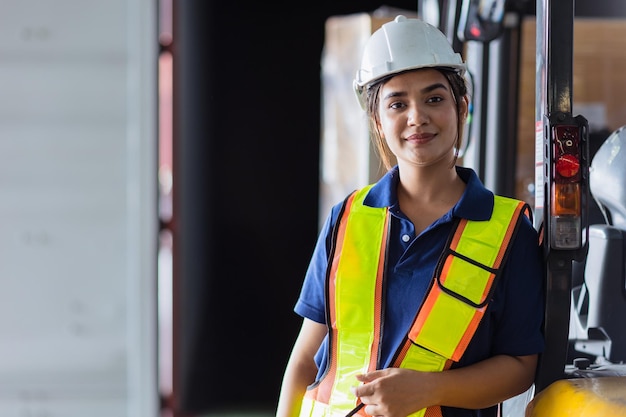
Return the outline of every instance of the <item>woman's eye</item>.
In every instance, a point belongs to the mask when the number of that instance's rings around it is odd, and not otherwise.
[[[442,99],[444,98],[437,96],[436,97],[432,97],[427,100],[428,103],[438,103],[444,100]]]
[[[400,109],[404,107],[405,107],[403,103],[399,102],[392,102],[389,107],[392,109]]]

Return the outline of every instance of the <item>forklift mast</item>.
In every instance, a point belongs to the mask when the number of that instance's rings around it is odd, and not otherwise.
[[[537,0],[536,58],[535,161],[535,226],[540,232],[545,257],[546,289],[544,330],[547,347],[540,358],[536,379],[536,390],[541,391],[555,381],[564,378],[567,359],[573,265],[573,261],[583,261],[587,253],[588,231],[589,172],[588,131],[587,121],[582,116],[572,117],[572,105],[574,0]]]

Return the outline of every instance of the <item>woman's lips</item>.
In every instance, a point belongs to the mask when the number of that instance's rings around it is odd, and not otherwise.
[[[407,141],[418,142],[426,142],[430,140],[435,137],[435,134],[431,133],[418,133],[411,135],[406,138]]]

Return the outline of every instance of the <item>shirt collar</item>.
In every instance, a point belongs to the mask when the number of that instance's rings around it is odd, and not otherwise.
[[[494,194],[484,186],[474,171],[470,168],[456,166],[457,173],[466,184],[465,190],[461,198],[453,208],[451,214],[456,217],[464,218],[476,221],[488,220],[491,216],[493,210],[494,200]],[[397,190],[397,186],[399,179],[399,174],[398,167],[396,166],[390,170],[373,186],[364,200],[364,204],[371,207],[388,207],[391,209],[398,206]]]

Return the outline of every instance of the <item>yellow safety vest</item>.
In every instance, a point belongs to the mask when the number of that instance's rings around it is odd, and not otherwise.
[[[383,280],[389,222],[388,209],[364,206],[363,201],[372,184],[352,193],[345,201],[335,229],[326,281],[327,297],[327,321],[329,328],[329,361],[326,372],[321,380],[307,388],[299,417],[344,417],[359,405],[349,388],[357,383],[355,376],[376,369],[381,332]],[[525,202],[495,195],[494,210],[489,221],[471,221],[460,219],[440,259],[426,297],[416,316],[403,345],[399,347],[392,366],[430,372],[443,371],[460,359],[473,336],[485,311],[514,234],[523,212],[531,213]],[[410,417],[442,416],[439,406],[414,412]],[[354,415],[366,416],[362,409]]]

